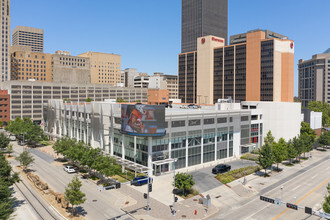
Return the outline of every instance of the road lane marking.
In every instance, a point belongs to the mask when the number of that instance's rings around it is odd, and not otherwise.
[[[330,178],[329,178],[323,182],[308,193],[305,195],[295,203],[293,204],[298,204],[300,202],[312,193],[318,189],[323,185],[329,181],[330,181]],[[271,220],[275,220],[276,219],[289,210],[289,208],[286,209],[274,218]]]

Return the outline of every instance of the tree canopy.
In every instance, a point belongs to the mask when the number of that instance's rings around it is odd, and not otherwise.
[[[324,132],[320,137],[318,140],[319,144],[323,146],[329,146],[330,144],[330,132]]]
[[[20,162],[20,163],[23,167],[23,170],[25,170],[28,166],[34,162],[34,158],[33,157],[29,151],[23,151],[19,156],[15,158],[16,160]]]
[[[189,190],[192,188],[195,183],[193,179],[193,176],[187,173],[177,173],[175,176],[175,187],[183,191],[184,194]]]
[[[270,143],[266,142],[268,143],[264,142],[266,143],[260,148],[259,153],[257,164],[261,166],[265,171],[265,175],[266,175],[266,171],[268,167],[272,166],[273,162],[272,152],[271,151],[271,147]]]
[[[325,200],[322,206],[323,210],[327,213],[330,213],[330,182],[327,187],[328,194],[329,195],[325,196]]]
[[[0,219],[9,219],[10,215],[14,212],[14,206],[15,198],[12,197],[12,191],[10,190],[10,186],[14,184],[14,182],[20,181],[19,180],[18,173],[12,173],[12,168],[9,163],[2,154],[1,156],[0,154]]]
[[[89,97],[85,99],[85,102],[92,102],[93,100]]]
[[[277,171],[278,169],[278,165],[287,158],[287,145],[284,139],[282,138],[280,138],[278,142],[278,143],[275,144],[273,151],[273,156],[274,162],[278,163],[277,164]]]
[[[30,144],[36,143],[44,139],[43,131],[39,125],[33,124],[33,121],[29,118],[24,117],[23,120],[21,118],[17,118],[13,121],[11,121],[5,129],[13,134],[20,139],[23,139],[23,135],[24,135],[24,139]]]
[[[10,143],[10,139],[3,133],[0,133],[0,149],[4,149],[7,148],[8,144]]]
[[[121,174],[121,167],[114,158],[107,156],[102,154],[100,148],[94,149],[87,145],[82,142],[78,142],[67,137],[57,141],[53,146],[53,148],[56,152],[61,154],[72,162],[78,165],[88,166],[89,172],[93,169],[107,176],[112,176],[117,174]]]
[[[86,200],[85,195],[80,189],[82,185],[81,181],[79,180],[77,174],[68,185],[65,189],[65,198],[72,206],[72,216],[74,216],[74,206],[77,205],[83,204]]]

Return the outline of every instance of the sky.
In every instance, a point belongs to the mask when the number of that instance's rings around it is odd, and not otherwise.
[[[44,52],[53,53],[57,50],[70,51],[73,56],[88,51],[112,53],[121,55],[122,63],[122,69],[129,68],[135,68],[140,72],[145,72],[151,75],[155,72],[177,75],[178,63],[177,58],[181,48],[181,0],[52,0],[11,0],[11,26],[12,30],[19,25],[40,28],[44,29]],[[309,59],[315,54],[324,52],[330,45],[330,0],[279,0],[275,1],[267,0],[229,0],[228,15],[228,35],[232,35],[246,32],[257,28],[270,30],[287,36],[295,42],[295,97],[298,92],[298,85],[297,64],[299,59]]]

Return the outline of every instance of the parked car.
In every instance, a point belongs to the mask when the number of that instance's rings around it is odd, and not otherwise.
[[[15,141],[16,139],[17,138],[13,135],[10,135],[9,137],[10,141]]]
[[[220,164],[216,166],[212,169],[212,172],[213,174],[224,173],[231,170],[231,166],[226,164]]]
[[[25,146],[25,142],[23,140],[19,140],[18,143],[18,145],[23,146]]]
[[[181,105],[180,108],[183,109],[188,109],[188,106],[186,105]]]
[[[197,109],[201,107],[198,105],[193,104],[189,104],[188,107],[188,108],[193,109]]]
[[[131,185],[139,186],[143,185],[148,184],[148,180],[147,176],[137,176],[139,177],[135,177],[131,182]],[[150,176],[149,178],[149,183],[152,183],[153,181],[153,180]]]
[[[73,166],[67,166],[63,168],[65,169],[64,170],[68,173],[75,173],[76,171]]]

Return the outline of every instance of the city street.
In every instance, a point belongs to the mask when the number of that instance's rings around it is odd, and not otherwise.
[[[262,201],[258,198],[262,195],[273,199],[278,198],[285,202],[296,203],[300,206],[304,207],[306,206],[310,207],[315,211],[320,210],[322,203],[327,192],[326,189],[327,184],[330,183],[330,157],[329,152],[324,153],[316,152],[311,160],[303,162],[302,165],[297,165],[270,178],[264,178],[260,177],[256,178],[251,175],[249,176],[251,180],[248,184],[254,188],[259,187],[258,193],[251,197],[247,198],[242,198],[234,204],[227,210],[220,211],[213,219],[281,219],[319,219],[319,216],[312,216],[305,214],[304,209],[293,210],[291,209],[287,209],[285,203],[280,206]],[[317,153],[319,157],[314,157]]]
[[[86,219],[109,219],[113,218],[117,216],[122,216],[123,219],[127,219],[129,216],[124,212],[120,209],[127,199],[120,192],[116,190],[112,190],[99,192],[97,190],[97,185],[89,180],[85,180],[81,179],[83,185],[81,189],[86,195],[86,202],[79,208],[81,212]],[[34,155],[35,161],[30,168],[35,171],[36,174],[40,176],[40,178],[48,184],[50,188],[58,192],[64,193],[66,185],[73,179],[74,174],[69,174],[64,171],[62,166],[54,165],[54,158],[42,152],[35,149],[27,149]],[[19,146],[16,141],[11,143],[14,145],[14,151],[13,155],[16,156],[22,151],[22,146]],[[16,160],[11,161],[13,165],[19,165]]]

